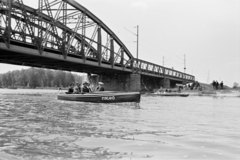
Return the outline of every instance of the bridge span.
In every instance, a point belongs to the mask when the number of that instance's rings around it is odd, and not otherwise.
[[[97,17],[87,9],[73,0],[38,0],[38,8],[33,8],[24,3],[23,0],[0,0],[0,63],[4,63],[29,66],[69,71],[90,73],[98,75],[97,81],[104,81],[107,89],[118,90],[133,91],[140,90],[144,87],[152,88],[161,86],[166,87],[174,87],[176,83],[182,83],[193,82],[196,78],[192,75],[188,74],[139,59],[134,58],[134,57],[123,43],[112,30]]]

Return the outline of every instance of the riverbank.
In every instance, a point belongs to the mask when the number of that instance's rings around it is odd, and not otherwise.
[[[228,89],[224,89],[226,90],[205,90],[201,91],[197,90],[183,90],[180,92],[189,94],[189,96],[205,96],[226,97],[226,96],[229,97],[240,97],[240,91],[238,90]]]

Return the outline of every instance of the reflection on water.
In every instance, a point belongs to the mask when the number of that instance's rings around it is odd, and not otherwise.
[[[74,102],[60,101],[56,99],[56,95],[57,91],[31,91],[21,90],[11,91],[0,89],[0,160],[5,159],[24,159],[30,160],[34,159],[38,160],[49,159],[119,159],[123,160],[144,159],[214,159],[218,160],[235,159],[240,159],[240,130],[239,126],[240,122],[240,98],[235,96],[218,96],[210,97],[206,96],[174,97],[142,96],[141,109],[136,109],[131,103],[117,104],[97,104]]]

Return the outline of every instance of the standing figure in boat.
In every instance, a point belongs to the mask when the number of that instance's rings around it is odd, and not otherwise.
[[[84,81],[86,82],[83,82],[81,89],[81,93],[90,93],[91,91],[89,87],[89,86],[88,82]]]
[[[68,93],[71,94],[74,92],[74,83],[71,83],[68,90]]]
[[[91,89],[90,83],[88,83],[87,88],[89,89],[89,93],[93,92],[92,87]]]
[[[74,94],[79,94],[81,91],[80,83],[76,83],[75,87],[74,88]]]
[[[104,86],[103,88],[104,83],[102,82],[98,82],[98,85],[96,89],[98,91],[105,91]]]

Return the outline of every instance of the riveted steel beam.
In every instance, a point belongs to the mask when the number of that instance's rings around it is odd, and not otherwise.
[[[114,64],[114,43],[112,37],[110,40],[110,61],[112,68]]]
[[[102,39],[101,32],[101,28],[99,25],[98,30],[98,36],[97,51],[97,57],[99,65],[100,66],[101,65],[102,57]]]

